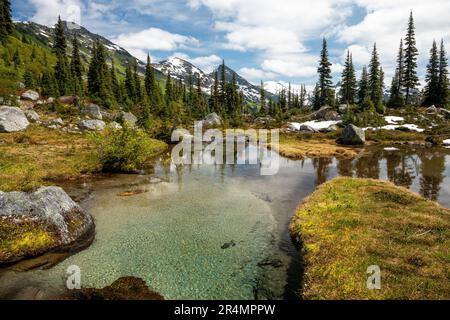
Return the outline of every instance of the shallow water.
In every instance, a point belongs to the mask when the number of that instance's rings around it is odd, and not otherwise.
[[[97,227],[96,239],[90,248],[71,257],[50,270],[27,272],[24,276],[45,287],[60,288],[64,285],[67,267],[74,264],[80,267],[83,287],[104,287],[123,275],[142,277],[155,290],[170,299],[267,299],[295,298],[300,278],[299,254],[291,243],[287,228],[298,204],[320,184],[338,175],[387,179],[450,207],[450,149],[404,148],[386,151],[378,147],[366,150],[365,154],[354,160],[341,160],[321,158],[293,161],[281,158],[279,174],[272,176],[261,176],[259,165],[215,166],[190,166],[178,167],[162,164],[166,161],[158,161],[151,175],[116,175],[83,184],[83,188],[92,189],[89,200],[82,202],[95,218]],[[127,197],[119,196],[121,192],[135,190],[143,193]]]

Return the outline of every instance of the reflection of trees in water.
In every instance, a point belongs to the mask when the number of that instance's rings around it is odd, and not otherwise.
[[[313,167],[316,169],[316,185],[320,185],[326,182],[329,170],[330,165],[333,161],[333,159],[331,158],[316,158],[312,160]]]
[[[387,176],[389,180],[397,185],[400,185],[406,187],[410,187],[415,177],[414,170],[416,160],[414,156],[410,155],[405,152],[389,152],[385,153],[387,172]]]
[[[422,175],[420,179],[420,193],[425,197],[432,200],[437,200],[438,198],[441,185],[444,179],[445,163],[445,155],[438,152],[434,152],[433,154],[424,154],[420,155],[421,163],[421,171]]]
[[[338,159],[337,162],[337,170],[339,175],[344,176],[352,177],[353,175],[353,160],[349,159]]]
[[[356,176],[360,178],[368,178],[379,179],[380,171],[380,167],[379,162],[381,158],[382,154],[382,150],[374,150],[368,154],[363,156],[356,161],[355,168],[356,172]]]

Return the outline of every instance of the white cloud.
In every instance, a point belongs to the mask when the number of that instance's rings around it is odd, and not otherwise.
[[[158,28],[150,28],[148,29],[133,33],[122,34],[113,39],[112,41],[134,54],[140,59],[146,56],[148,51],[156,50],[163,51],[173,51],[182,48],[186,48],[191,46],[198,47],[200,42],[196,38],[168,32]]]
[[[268,79],[275,79],[276,77],[275,73],[265,71],[260,69],[243,67],[238,72],[238,73],[249,81],[255,84],[259,85],[261,80]]]
[[[36,12],[31,18],[32,21],[45,25],[50,26],[55,25],[59,15],[64,20],[76,22],[76,23],[80,24],[81,20],[82,5],[81,1],[77,0],[30,0],[30,3],[36,8]]]

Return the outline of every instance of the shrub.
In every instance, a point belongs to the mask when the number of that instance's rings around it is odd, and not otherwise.
[[[166,149],[167,145],[160,141],[152,139],[142,130],[129,127],[126,124],[121,130],[107,129],[104,133],[96,134],[92,136],[97,149],[99,160],[102,166],[103,171],[118,172],[132,172],[138,170],[143,164],[147,160],[160,153]]]

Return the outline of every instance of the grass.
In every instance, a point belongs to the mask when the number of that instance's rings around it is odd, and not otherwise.
[[[53,185],[59,182],[76,179],[85,174],[91,174],[101,171],[103,166],[99,155],[99,151],[89,134],[72,134],[44,128],[37,125],[31,125],[25,132],[15,133],[0,133],[0,141],[4,141],[0,146],[0,190],[5,192],[14,191],[31,191],[43,185]],[[146,148],[148,152],[143,160],[147,160],[168,146],[161,142],[151,139],[153,148]]]
[[[450,299],[450,211],[405,189],[383,181],[367,179],[337,178],[318,188],[300,207],[290,226],[291,235],[302,243],[302,252],[305,265],[302,294],[305,299]],[[381,268],[381,290],[367,290],[367,268],[373,264]]]
[[[295,135],[289,134],[289,135],[280,135],[280,143],[278,148],[276,148],[280,155],[292,159],[302,159],[306,157],[312,158],[321,157],[327,157],[350,158],[356,157],[359,152],[358,148],[338,146],[335,141],[328,138],[332,135],[326,134],[314,134],[314,136],[306,135]]]

